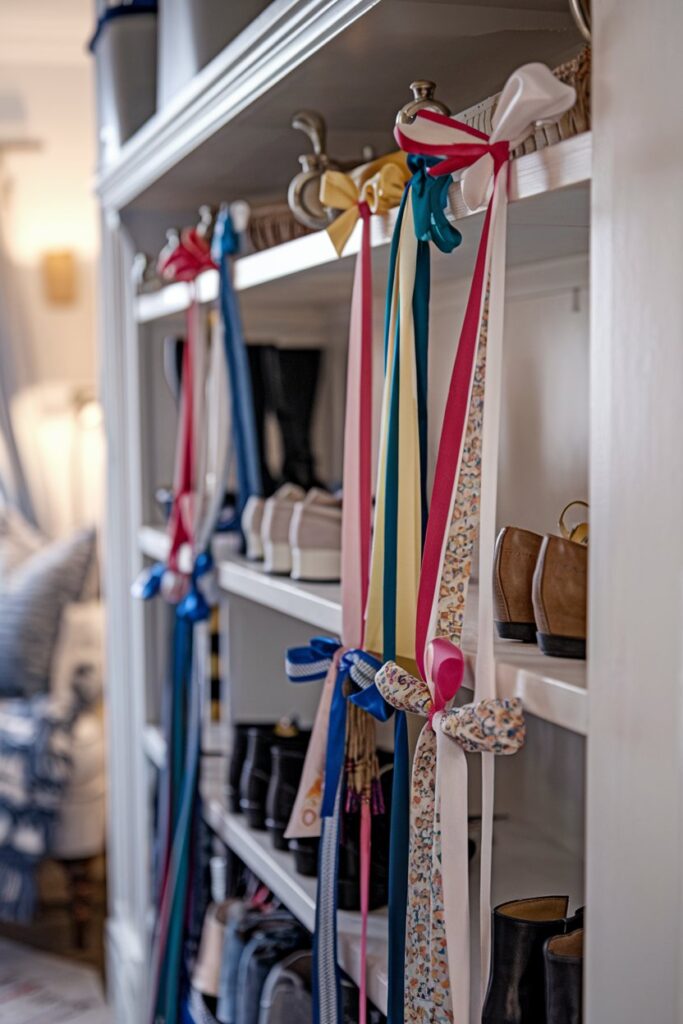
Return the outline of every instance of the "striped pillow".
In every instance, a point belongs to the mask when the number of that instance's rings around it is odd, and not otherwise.
[[[3,579],[0,591],[0,697],[30,697],[49,691],[52,663],[63,610],[68,603],[79,600],[95,553],[95,531],[87,530],[47,545],[28,557],[9,575]]]

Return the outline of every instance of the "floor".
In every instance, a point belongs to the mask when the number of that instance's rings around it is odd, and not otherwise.
[[[44,953],[5,939],[0,939],[0,1021],[4,1024],[111,1024],[112,1018],[104,1001],[100,975],[95,968],[72,962],[60,957]]]
[[[73,923],[70,914],[69,897],[64,870],[60,864],[48,860],[41,866],[39,874],[39,908],[35,921],[27,927],[0,923],[0,940],[6,939],[46,952],[57,953],[79,963],[96,968],[100,975],[104,977],[104,944],[103,940],[106,905],[105,862],[103,856],[92,864],[90,889],[92,918],[87,928],[84,945],[80,948],[76,945]],[[0,1012],[0,1024],[5,1024],[4,1018]]]
[[[91,888],[92,916],[82,949],[77,947],[69,907],[69,900],[64,871],[58,863],[46,862],[41,868],[39,878],[40,902],[36,920],[28,927],[0,924],[0,1024],[111,1024],[111,1017],[103,996],[103,932],[106,902],[104,858],[93,864]]]

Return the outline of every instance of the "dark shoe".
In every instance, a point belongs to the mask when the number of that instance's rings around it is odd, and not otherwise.
[[[260,727],[250,727],[247,732],[247,749],[240,780],[240,809],[245,815],[250,829],[265,830],[265,806],[271,771],[271,754],[272,730],[265,730]]]
[[[281,476],[282,481],[295,483],[307,490],[319,483],[316,477],[311,440],[311,427],[321,361],[321,349],[281,349],[269,348],[263,351],[263,362],[268,407],[275,411],[282,438],[284,457]]]
[[[548,534],[543,540],[533,578],[532,596],[538,643],[544,654],[566,658],[585,659],[586,652],[588,550],[586,546]]]
[[[236,723],[233,728],[233,741],[229,764],[228,783],[229,806],[231,813],[241,813],[240,798],[240,790],[241,778],[245,760],[247,755],[248,735],[250,729],[262,729],[265,735],[272,735],[275,728],[275,723],[271,723],[258,725],[254,723]]]
[[[551,896],[509,902],[496,907],[492,914],[492,940],[490,977],[482,1015],[482,1024],[546,1024],[544,969],[544,943],[549,939],[565,932],[568,898],[563,896]]]
[[[582,928],[547,940],[544,946],[546,1008],[547,1024],[582,1024],[583,1017],[582,1011],[583,945],[584,933]]]
[[[494,564],[494,613],[497,632],[501,638],[530,643],[536,643],[536,625],[532,600],[532,580],[543,538],[536,533],[513,527],[505,527],[499,533],[496,544]]]
[[[296,872],[306,877],[317,877],[318,864],[319,842],[319,838],[300,838],[289,840],[289,849],[294,853],[295,868]]]
[[[372,816],[369,905],[372,911],[384,906],[388,903],[388,871],[391,794],[394,768],[385,766],[381,773],[382,797],[386,813]],[[338,905],[340,910],[358,911],[360,907],[360,823],[361,815],[359,811],[344,814],[341,840],[339,848]],[[392,756],[378,752],[381,764]]]
[[[310,730],[299,730],[296,724],[287,719],[283,719],[274,726],[252,726],[247,728],[247,749],[240,778],[240,808],[247,818],[249,827],[259,830],[266,829],[266,802],[271,773],[271,747],[276,744],[284,749],[305,750],[310,738]]]
[[[275,744],[271,748],[271,776],[266,799],[266,828],[269,830],[274,848],[283,850],[289,848],[284,836],[295,801],[304,765],[305,751],[292,749]]]

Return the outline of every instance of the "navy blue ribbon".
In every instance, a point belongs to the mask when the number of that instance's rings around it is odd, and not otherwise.
[[[232,280],[228,258],[239,251],[240,239],[234,228],[229,210],[226,205],[220,212],[216,221],[212,245],[212,256],[219,269],[220,291],[220,306],[224,328],[224,340],[228,367],[233,437],[235,453],[238,496],[234,526],[239,530],[242,511],[250,496],[262,494],[261,468],[251,379],[239,307]]]

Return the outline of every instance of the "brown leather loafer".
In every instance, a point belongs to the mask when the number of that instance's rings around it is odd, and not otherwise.
[[[500,638],[516,640],[526,643],[536,643],[536,624],[532,599],[532,579],[543,540],[539,534],[513,527],[505,527],[499,533],[496,544],[494,563],[494,604],[495,624]]]
[[[537,637],[539,646],[544,654],[560,657],[582,659],[586,657],[587,590],[588,551],[586,546],[548,534],[543,540],[533,578],[532,589],[533,610],[538,630]]]

